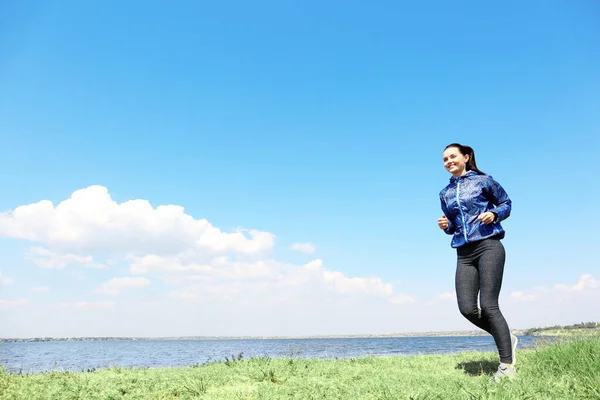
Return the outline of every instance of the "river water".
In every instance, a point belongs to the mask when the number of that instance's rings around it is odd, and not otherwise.
[[[214,340],[102,340],[80,341],[16,342],[0,342],[0,364],[11,372],[34,373],[48,371],[79,371],[112,367],[162,367],[185,366],[225,360],[233,356],[246,358],[266,356],[270,357],[319,358],[327,359],[369,356],[407,356],[421,354],[431,354],[454,353],[464,351],[497,351],[491,336],[461,336],[457,337],[410,337],[388,338],[345,338]],[[519,348],[530,346],[534,339],[530,337],[524,336],[519,338]]]

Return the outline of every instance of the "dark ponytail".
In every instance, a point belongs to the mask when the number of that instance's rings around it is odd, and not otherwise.
[[[478,169],[476,164],[475,155],[473,148],[469,146],[458,144],[460,143],[453,143],[446,146],[445,150],[451,147],[454,147],[458,149],[460,153],[464,156],[470,156],[466,164],[466,169],[467,171],[471,170],[479,174],[485,175],[485,173]]]

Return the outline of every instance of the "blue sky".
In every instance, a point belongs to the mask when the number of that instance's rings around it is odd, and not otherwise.
[[[0,337],[136,335],[307,335],[473,329],[459,314],[452,296],[455,254],[436,222],[440,212],[438,193],[449,181],[440,156],[446,144],[459,141],[475,148],[479,167],[499,181],[513,200],[513,215],[505,222],[507,259],[501,305],[511,328],[600,320],[600,264],[595,253],[600,138],[600,29],[597,23],[600,7],[595,1],[450,5],[441,1],[368,4],[364,2],[225,2],[210,4],[181,1],[166,7],[154,2],[63,3],[48,2],[0,3],[0,174],[2,193],[0,197]]]

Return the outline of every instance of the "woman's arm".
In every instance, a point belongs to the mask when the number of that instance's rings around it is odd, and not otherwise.
[[[449,214],[446,204],[446,203],[442,194],[440,194],[441,208],[443,212],[447,219],[448,227],[443,231],[447,234],[452,235],[455,231],[455,226],[451,218],[448,218]]]
[[[512,206],[512,202],[508,195],[501,185],[490,176],[485,187],[487,197],[494,207],[487,211],[494,213],[497,216],[493,222],[499,222],[509,217],[511,212]]]

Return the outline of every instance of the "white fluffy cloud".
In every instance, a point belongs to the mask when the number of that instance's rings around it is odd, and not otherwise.
[[[36,293],[46,293],[50,292],[50,287],[46,286],[38,286],[40,287],[35,287],[31,288],[31,292],[32,291]]]
[[[502,306],[503,313],[511,322],[511,326],[522,328],[538,327],[552,325],[564,325],[588,321],[600,321],[600,313],[595,305],[600,301],[600,288],[597,284],[598,280],[589,274],[581,274],[579,279],[575,278],[574,283],[558,284],[538,287],[512,292]]]
[[[138,288],[148,286],[151,284],[150,280],[146,278],[140,277],[122,277],[120,278],[113,278],[99,287],[96,292],[100,294],[117,295],[122,291],[126,289],[133,288]]]
[[[585,274],[580,277],[579,281],[576,284],[569,286],[570,285],[558,284],[554,286],[557,291],[570,293],[575,292],[580,292],[591,291],[600,289],[600,281],[596,279],[590,274]]]
[[[86,257],[93,253],[114,254],[174,254],[191,249],[206,253],[233,252],[247,254],[256,254],[270,250],[274,244],[274,235],[267,232],[240,229],[232,233],[224,233],[204,219],[198,220],[184,213],[184,208],[176,205],[162,205],[155,208],[146,200],[132,200],[120,203],[113,200],[105,187],[99,186],[91,186],[74,192],[71,197],[55,206],[51,201],[45,200],[32,204],[21,206],[12,211],[0,213],[0,236],[23,239],[44,244],[52,250],[64,256],[71,255]],[[53,261],[48,265],[55,268],[65,264],[64,260],[57,263]]]
[[[550,288],[542,286],[531,290],[527,292],[523,291],[517,291],[510,293],[510,299],[515,301],[526,302],[542,302],[548,304],[553,301],[564,299],[568,297],[579,296],[591,296],[596,295],[600,296],[600,281],[591,274],[587,273],[580,276],[579,280],[573,284],[556,284]]]
[[[180,260],[147,256],[133,262],[130,267],[132,273],[143,274],[162,272],[170,272],[169,278],[165,281],[176,288],[169,294],[172,298],[192,300],[222,300],[242,298],[251,294],[255,296],[262,294],[273,299],[277,298],[276,293],[291,295],[292,293],[310,295],[311,291],[324,289],[328,292],[343,295],[363,295],[383,298],[394,304],[402,304],[416,301],[412,296],[396,294],[392,285],[374,277],[369,278],[349,277],[338,271],[327,270],[323,266],[323,261],[318,259],[301,266],[287,264],[271,260],[265,260],[250,262],[232,261],[222,257],[216,258],[205,264],[191,263],[184,263]]]
[[[0,275],[0,285],[6,285],[13,284],[14,282],[14,280],[12,278],[8,277],[4,277]]]
[[[130,258],[130,273],[138,275],[149,274],[161,272],[173,275],[189,274],[198,275],[202,275],[208,278],[233,280],[238,279],[251,279],[262,278],[267,279],[275,277],[279,268],[279,264],[272,260],[232,261],[225,257],[215,257],[205,262],[202,262],[194,258],[190,258],[183,255],[167,257],[153,254],[149,254],[143,256]]]
[[[405,294],[399,295],[395,294],[392,283],[385,283],[379,278],[374,277],[370,278],[347,277],[342,273],[338,271],[332,271],[322,270],[323,279],[327,287],[333,291],[344,294],[367,294],[380,296],[386,298],[393,304],[400,304],[411,303],[417,300],[413,297]]]
[[[229,233],[223,232],[205,219],[197,219],[185,213],[183,207],[175,205],[161,205],[154,207],[146,200],[132,200],[119,203],[113,200],[105,186],[91,186],[76,191],[67,199],[55,205],[47,200],[18,207],[12,211],[0,213],[0,236],[23,239],[33,243],[25,257],[41,268],[60,270],[71,267],[75,273],[78,267],[94,269],[116,269],[115,265],[127,264],[132,277],[115,277],[96,287],[95,294],[116,295],[125,290],[150,286],[150,277],[170,286],[168,297],[193,300],[199,298],[236,298],[241,301],[246,293],[250,292],[270,298],[269,293],[291,291],[304,295],[313,291],[323,290],[337,296],[371,296],[385,299],[392,304],[403,304],[415,301],[413,297],[395,292],[393,285],[375,277],[351,277],[342,272],[325,269],[321,260],[314,260],[305,265],[287,264],[267,257],[275,244],[273,233],[241,228]],[[316,252],[314,243],[294,243],[292,249],[309,254]],[[81,309],[110,303],[61,303],[63,308]]]
[[[302,252],[308,254],[312,254],[316,251],[316,247],[314,244],[310,243],[294,243],[291,247],[291,249],[297,251]]]

